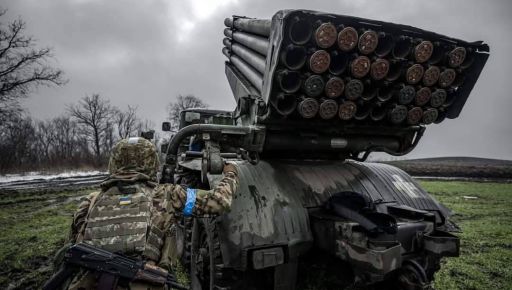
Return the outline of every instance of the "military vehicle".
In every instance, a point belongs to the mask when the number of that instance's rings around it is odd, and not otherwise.
[[[394,156],[406,155],[417,146],[427,125],[458,117],[489,56],[489,47],[482,42],[468,42],[412,27],[361,18],[302,10],[279,10],[270,20],[234,16],[226,19],[222,52],[226,55],[225,73],[237,104],[235,111],[186,110],[181,113],[180,129],[168,144],[165,164],[162,171],[162,182],[174,182],[189,186],[210,188],[218,181],[225,160],[235,162],[240,174],[240,188],[234,197],[231,212],[218,217],[185,219],[177,234],[183,261],[190,269],[192,289],[295,289],[297,285],[297,267],[302,258],[312,253],[335,258],[348,267],[331,269],[358,286],[372,285],[381,290],[386,285],[392,289],[428,289],[443,257],[459,256],[459,238],[454,234],[459,228],[450,220],[451,212],[427,193],[410,175],[392,166],[364,161],[371,152],[384,152]],[[169,130],[169,123],[163,123],[163,130]]]

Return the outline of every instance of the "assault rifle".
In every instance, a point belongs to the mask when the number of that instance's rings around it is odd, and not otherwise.
[[[110,289],[115,289],[119,279],[127,281],[143,281],[157,285],[166,285],[172,289],[189,289],[178,283],[174,275],[159,267],[151,265],[139,260],[133,259],[101,249],[92,246],[84,243],[80,243],[70,247],[65,254],[64,258],[64,262],[59,271],[47,281],[43,288],[44,290],[57,289],[80,268],[96,271],[101,273],[100,282],[100,289],[103,279],[105,283],[110,283]]]

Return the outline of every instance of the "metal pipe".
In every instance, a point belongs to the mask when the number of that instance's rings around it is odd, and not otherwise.
[[[433,86],[439,79],[440,73],[440,69],[436,66],[431,66],[426,70],[425,71],[423,77],[423,84],[426,86]]]
[[[324,72],[328,70],[330,65],[330,55],[327,51],[323,50],[317,50],[309,57],[308,62],[309,69],[313,72],[319,74]]]
[[[398,102],[403,105],[411,103],[414,99],[416,94],[415,88],[409,85],[404,85],[402,84],[401,88],[398,93]]]
[[[426,125],[431,124],[437,120],[438,116],[438,110],[433,108],[430,108],[425,111],[424,112],[422,122]]]
[[[433,43],[429,41],[422,41],[417,45],[415,46],[414,51],[414,56],[415,60],[419,63],[423,63],[429,60],[433,53],[434,47]]]
[[[388,112],[390,121],[394,124],[399,124],[403,122],[407,117],[408,111],[406,107],[402,105],[396,105]]]
[[[311,74],[305,81],[303,87],[303,89],[306,94],[307,95],[311,97],[316,97],[320,95],[324,92],[325,83],[322,77],[319,75]]]
[[[415,125],[419,123],[422,120],[423,116],[423,110],[419,107],[414,107],[408,112],[407,117],[407,123],[411,125]]]
[[[447,92],[443,89],[437,89],[432,93],[430,101],[430,105],[434,108],[440,107],[441,106],[446,102],[447,96]]]
[[[371,62],[369,58],[365,56],[359,56],[351,62],[350,66],[352,75],[357,78],[362,78],[367,75],[370,71],[371,66]]]
[[[387,112],[386,107],[382,104],[376,103],[371,109],[370,116],[371,120],[376,121],[380,121],[386,118]]]
[[[345,90],[345,97],[349,100],[355,100],[359,98],[363,93],[364,89],[364,85],[362,81],[355,79],[347,79],[349,80],[344,83],[346,83]]]
[[[432,95],[430,88],[426,87],[422,87],[416,92],[415,103],[416,105],[421,107],[422,106],[426,105],[430,100]]]
[[[265,58],[257,53],[242,45],[236,43],[232,43],[232,42],[229,38],[225,38],[223,42],[225,46],[238,56],[249,64],[256,69],[263,75],[265,71]]]
[[[301,18],[297,16],[290,20],[289,26],[288,36],[294,44],[301,45],[306,43],[310,40],[312,33],[312,25],[307,19]]]
[[[263,36],[268,37],[270,36],[271,26],[271,20],[263,19],[241,18],[226,18],[224,22],[226,27],[236,28],[238,30],[256,34]]]
[[[377,80],[381,80],[385,78],[389,72],[390,65],[388,60],[377,58],[371,65],[370,74],[373,79]]]
[[[358,106],[358,107],[356,112],[354,116],[354,119],[359,120],[363,120],[367,118],[370,114],[371,110],[371,106],[368,104],[364,104],[366,105]]]
[[[330,59],[331,59],[329,68],[329,72],[336,75],[343,73],[348,65],[349,57],[347,54],[335,50],[331,52]]]
[[[401,36],[396,42],[392,52],[393,57],[396,58],[401,59],[406,58],[409,54],[412,48],[412,42],[410,38],[405,36]]]
[[[242,32],[235,31],[235,32],[228,28],[224,29],[224,36],[231,38],[235,42],[239,43],[265,56],[266,56],[268,51],[269,43],[268,39],[263,37]]]
[[[381,57],[385,56],[391,52],[395,44],[395,42],[391,34],[389,34],[381,32],[379,35],[378,45],[376,49],[375,50],[375,54],[380,57]]]
[[[357,106],[354,102],[350,101],[343,101],[339,106],[339,110],[338,115],[340,119],[345,121],[349,120],[353,118],[357,110]]]
[[[393,95],[393,91],[394,89],[392,85],[390,84],[386,84],[388,85],[383,86],[378,89],[377,98],[380,102],[385,102],[391,99]]]
[[[227,47],[224,47],[222,50],[223,53],[231,62],[258,91],[261,93],[263,84],[263,76],[256,70],[236,55],[231,54],[231,53]]]
[[[337,31],[335,26],[331,23],[321,23],[316,30],[314,35],[316,44],[321,48],[328,48],[330,47],[336,42],[337,38]]]
[[[335,98],[340,97],[344,90],[344,83],[342,79],[338,77],[332,77],[326,82],[325,89],[325,93],[327,97],[331,98]]]
[[[373,52],[374,52],[378,45],[379,38],[377,33],[376,32],[371,30],[367,30],[360,36],[358,44],[358,48],[361,53],[367,55]]]
[[[428,59],[428,63],[433,64],[434,64],[438,63],[442,61],[446,55],[447,47],[438,42],[437,41],[434,45],[433,52],[429,60]]]

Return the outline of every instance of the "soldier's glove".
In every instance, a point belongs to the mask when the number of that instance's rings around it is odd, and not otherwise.
[[[232,164],[228,163],[229,164],[225,164],[223,169],[223,173],[225,174],[229,172],[233,172],[234,174],[238,174],[237,168]]]

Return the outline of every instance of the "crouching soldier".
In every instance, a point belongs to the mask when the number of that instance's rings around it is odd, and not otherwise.
[[[174,247],[169,231],[176,211],[182,211],[186,215],[221,214],[230,209],[233,195],[237,188],[238,180],[236,168],[230,164],[225,165],[224,177],[216,187],[209,191],[204,190],[186,189],[178,185],[166,184],[155,184],[158,167],[158,159],[156,149],[152,143],[142,138],[130,138],[119,141],[113,148],[109,164],[109,176],[101,185],[101,192],[93,193],[80,206],[74,216],[70,239],[72,243],[83,243],[104,250],[147,262],[147,264],[169,269],[171,266],[170,247]],[[164,286],[156,287],[135,281],[126,282],[121,279],[110,279],[111,275],[105,275],[100,271],[82,269],[60,288],[65,289],[164,289]]]

